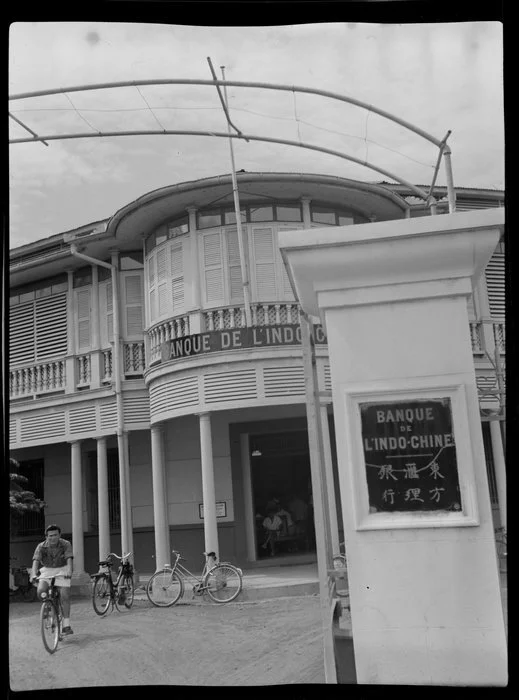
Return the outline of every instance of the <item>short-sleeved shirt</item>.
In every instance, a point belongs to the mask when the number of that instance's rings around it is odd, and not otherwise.
[[[263,521],[263,527],[268,530],[273,531],[279,530],[282,526],[282,521],[278,515],[274,515],[273,517],[267,516]]]
[[[71,543],[65,539],[59,538],[55,547],[50,547],[46,540],[38,544],[33,555],[33,560],[39,561],[42,567],[56,568],[66,566],[68,558],[73,558],[73,552]]]

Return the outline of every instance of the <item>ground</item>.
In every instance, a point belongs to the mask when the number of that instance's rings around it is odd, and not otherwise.
[[[220,605],[196,600],[190,601],[187,595],[178,605],[168,609],[155,608],[146,600],[136,600],[131,611],[111,611],[103,619],[96,615],[88,599],[74,599],[71,622],[75,634],[63,640],[53,656],[44,650],[40,634],[39,603],[14,603],[9,606],[9,666],[11,691],[102,686],[181,685],[248,686],[302,683],[307,684],[324,683],[323,655],[318,595],[292,597]]]

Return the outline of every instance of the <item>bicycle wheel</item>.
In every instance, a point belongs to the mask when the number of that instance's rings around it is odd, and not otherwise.
[[[110,595],[111,591],[110,582],[107,575],[102,575],[95,579],[92,591],[92,600],[94,611],[100,616],[105,615],[110,605],[111,599]]]
[[[120,611],[122,605],[128,609],[132,607],[134,600],[134,586],[133,577],[128,575],[123,577],[120,584],[119,590],[119,594],[117,598],[117,606]]]
[[[158,607],[169,607],[174,605],[182,597],[184,590],[183,580],[175,571],[169,570],[162,570],[154,574],[149,580],[146,589],[147,597],[152,604]]]
[[[40,613],[41,629],[42,638],[45,649],[52,655],[57,649],[60,633],[60,627],[58,615],[56,608],[51,600],[45,600],[42,605]]]
[[[229,564],[218,564],[207,573],[204,580],[204,586],[207,593],[212,600],[217,603],[226,603],[232,601],[238,596],[242,589],[242,576],[237,568]]]

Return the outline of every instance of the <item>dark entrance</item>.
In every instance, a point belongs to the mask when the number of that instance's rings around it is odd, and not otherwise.
[[[302,554],[315,551],[315,539],[308,436],[306,431],[291,432],[249,436],[253,500],[256,528],[256,542],[257,558],[263,558]]]

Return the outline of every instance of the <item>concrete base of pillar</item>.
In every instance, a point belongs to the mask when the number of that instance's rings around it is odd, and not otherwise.
[[[89,575],[85,572],[76,572],[72,574],[71,585],[71,597],[81,597],[90,596],[92,588],[91,585],[91,579]]]

